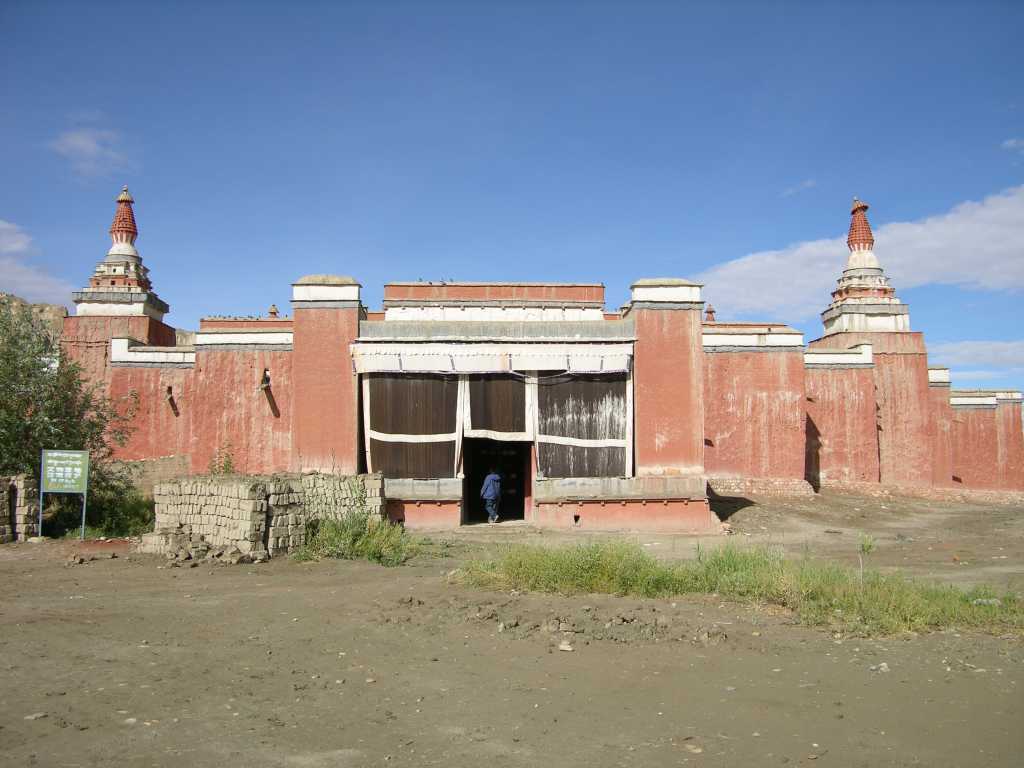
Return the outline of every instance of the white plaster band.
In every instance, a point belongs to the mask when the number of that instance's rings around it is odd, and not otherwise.
[[[709,354],[718,353],[762,353],[767,352],[790,353],[797,353],[802,352],[802,344],[791,346],[707,346],[703,348],[704,352]]]
[[[865,364],[857,363],[845,363],[809,364],[805,362],[804,369],[813,370],[836,370],[859,369],[873,369],[874,363]]]
[[[631,297],[634,304],[638,302],[677,303],[701,302],[701,285],[635,285],[631,291]]]
[[[1024,397],[1020,391],[1001,391],[996,393],[997,400],[1000,400],[1014,402],[1021,402]]]
[[[204,352],[227,351],[237,352],[256,351],[293,351],[293,344],[257,344],[204,344],[200,351]]]
[[[111,362],[111,367],[116,368],[172,368],[191,369],[195,367],[193,362],[176,363],[154,362],[136,362]]]
[[[862,344],[846,350],[820,349],[807,349],[804,353],[805,367],[831,367],[835,366],[848,367],[869,367],[873,365],[873,347],[869,344]]]
[[[930,384],[949,384],[951,380],[949,368],[928,368],[928,380]]]
[[[560,436],[546,435],[537,435],[537,442],[577,447],[590,448],[627,448],[627,440],[610,438],[606,439],[595,439],[573,438]]]
[[[799,333],[772,333],[754,334],[720,333],[706,332],[701,335],[704,348],[715,347],[734,347],[738,348],[757,347],[803,347],[803,335]]]
[[[702,311],[704,307],[703,302],[676,302],[634,301],[628,307],[633,310],[643,309],[664,310],[681,310]]]
[[[995,394],[989,395],[977,395],[950,395],[950,404],[954,407],[968,407],[995,408],[997,404],[997,399]]]
[[[359,309],[362,305],[358,300],[354,301],[298,301],[292,300],[292,309]]]
[[[195,352],[190,349],[154,348],[136,344],[125,338],[115,338],[110,340],[110,361],[112,365],[121,365],[137,367],[156,366],[192,367],[195,362]]]
[[[468,438],[481,438],[511,442],[532,442],[533,438],[532,434],[528,432],[506,432],[483,429],[464,428],[464,436]]]
[[[603,309],[578,306],[555,307],[549,306],[485,306],[432,305],[428,306],[401,306],[385,308],[385,320],[390,321],[432,321],[523,322],[564,322],[603,321]]]
[[[144,301],[134,302],[102,303],[89,301],[76,304],[76,316],[147,316],[160,321],[165,314]]]
[[[513,344],[489,343],[471,344],[355,342],[350,348],[357,373],[379,372],[410,373],[485,373],[542,370],[563,370],[582,373],[621,373],[630,371],[633,344],[575,344],[565,343]]]
[[[457,439],[457,433],[413,435],[406,434],[386,433],[379,432],[368,428],[367,433],[370,438],[379,442],[400,443],[422,443],[455,442]]]
[[[247,331],[237,331],[223,332],[200,331],[196,333],[195,342],[196,347],[210,346],[227,347],[238,345],[254,345],[291,346],[293,342],[293,333],[289,331],[261,331],[257,330]]]
[[[360,286],[356,284],[332,285],[295,284],[292,287],[292,301],[312,301],[316,302],[329,301],[353,301],[358,302],[360,298]]]

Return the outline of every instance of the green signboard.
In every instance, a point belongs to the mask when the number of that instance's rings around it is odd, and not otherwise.
[[[74,493],[83,494],[87,493],[89,465],[89,455],[87,451],[49,450],[42,450],[41,493]]]

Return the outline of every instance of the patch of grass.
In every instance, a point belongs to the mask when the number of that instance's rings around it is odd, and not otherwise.
[[[324,558],[349,559],[365,559],[387,566],[399,566],[415,554],[416,546],[409,534],[400,526],[362,509],[348,512],[340,518],[311,522],[307,528],[305,546],[293,555],[298,560],[316,560]]]
[[[788,561],[781,552],[764,547],[742,548],[730,544],[711,550],[699,550],[695,560],[672,564],[658,561],[636,545],[621,540],[558,548],[513,544],[496,557],[472,560],[459,573],[458,579],[472,586],[572,594],[601,593],[647,597],[664,597],[691,594],[713,594],[736,601],[775,604],[791,609],[806,625],[825,626],[866,634],[886,634],[957,627],[974,628],[992,632],[1024,629],[1024,604],[1014,595],[998,596],[992,588],[962,589],[913,581],[899,575],[857,570],[808,558]]]
[[[155,518],[155,503],[153,499],[144,497],[131,489],[120,493],[102,488],[90,492],[86,523],[86,538],[138,536],[152,531]],[[48,510],[44,515],[44,535],[57,538],[78,538],[81,533],[81,498],[76,495],[67,495],[55,500],[47,499]]]

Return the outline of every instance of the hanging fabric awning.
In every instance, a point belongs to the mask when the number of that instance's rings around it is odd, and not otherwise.
[[[631,369],[632,343],[538,343],[530,344],[500,343],[376,343],[356,342],[350,347],[356,373],[487,373],[539,371],[567,371],[577,373],[626,373]]]

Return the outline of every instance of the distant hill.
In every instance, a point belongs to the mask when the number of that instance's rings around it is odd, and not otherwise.
[[[44,321],[58,337],[62,333],[63,325],[63,320],[68,314],[66,307],[59,305],[41,303],[37,304],[30,304],[21,298],[9,293],[0,292],[0,306],[22,306],[29,305],[33,313]]]

